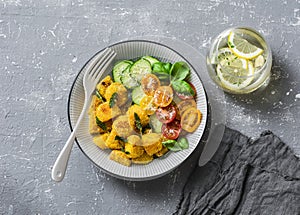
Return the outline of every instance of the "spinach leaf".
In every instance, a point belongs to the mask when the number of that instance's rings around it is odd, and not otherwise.
[[[189,144],[187,138],[183,137],[184,138],[180,138],[178,141],[178,143],[182,150],[183,149],[188,149],[189,148]]]
[[[110,99],[109,104],[110,108],[112,108],[115,104],[117,100],[118,95],[115,91],[115,93],[113,93]]]
[[[174,90],[179,93],[189,96],[195,96],[195,93],[192,87],[185,81],[180,80],[176,80],[171,83]]]
[[[173,81],[184,80],[190,73],[190,69],[186,62],[182,62],[181,61],[179,62],[174,63],[172,67],[171,68],[170,72],[171,76],[170,79],[173,83]]]
[[[102,130],[106,131],[107,129],[106,124],[100,120],[99,119],[96,115],[96,123]]]
[[[140,118],[137,113],[134,113],[135,123],[136,128],[141,132],[142,132],[143,127],[142,126]]]

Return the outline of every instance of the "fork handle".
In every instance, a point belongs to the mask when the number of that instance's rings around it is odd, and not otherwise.
[[[83,118],[87,108],[87,102],[88,104],[87,100],[84,104],[84,106],[81,113],[73,130],[67,141],[56,160],[52,169],[52,179],[58,182],[62,181],[65,175],[66,170],[68,162],[72,148],[74,144],[74,141],[76,136],[76,132]]]

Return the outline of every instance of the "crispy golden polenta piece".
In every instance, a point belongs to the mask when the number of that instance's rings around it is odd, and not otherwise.
[[[92,134],[96,134],[101,132],[99,131],[103,130],[97,125],[96,120],[95,112],[92,111],[89,116],[89,133]]]
[[[150,163],[153,159],[154,158],[146,153],[143,154],[139,157],[135,158],[133,158],[131,159],[132,163],[137,164],[146,164]]]
[[[117,135],[116,131],[113,128],[112,130],[108,136],[105,143],[108,148],[113,149],[120,149],[124,146],[122,146],[122,142],[118,140],[115,139]]]
[[[135,104],[136,105],[133,105],[128,109],[127,114],[129,118],[129,123],[132,128],[133,129],[137,131],[138,129],[136,127],[136,122],[134,114],[135,112],[138,115],[140,120],[143,127],[147,125],[149,122],[149,118],[146,112],[140,106]]]
[[[161,135],[157,133],[149,133],[142,136],[142,140],[144,148],[147,154],[151,156],[156,153],[160,151],[161,150],[163,146],[161,140]]]
[[[113,160],[121,164],[126,166],[130,166],[131,165],[131,161],[124,152],[123,152],[119,150],[113,150],[110,154],[109,158],[112,160]]]
[[[125,143],[125,152],[129,158],[136,158],[140,156],[144,153],[144,149],[142,145],[142,142],[139,136],[135,135],[132,135],[127,138],[127,141],[129,142]]]
[[[111,108],[110,109],[109,102],[104,102],[97,107],[96,111],[96,115],[100,121],[105,122],[110,120],[111,119],[116,117],[121,114],[121,111],[119,107],[115,105]]]
[[[106,89],[104,98],[109,102],[111,98],[114,93],[117,93],[116,104],[119,106],[121,106],[125,104],[128,99],[128,95],[127,90],[121,83],[116,82],[114,83],[113,83]]]
[[[92,112],[89,116],[89,132],[90,134],[94,134],[110,132],[112,128],[112,120],[110,120],[106,122],[104,122],[104,126],[100,127],[97,123],[95,112]]]
[[[161,150],[158,152],[154,154],[158,157],[161,157],[169,151],[167,147],[163,146]]]
[[[128,116],[127,115],[123,115],[118,117],[113,121],[113,128],[117,133],[118,136],[125,138],[129,137],[134,131],[133,130],[129,124]]]
[[[92,114],[91,113],[96,111],[96,109],[102,102],[101,98],[100,100],[96,95],[93,95],[92,98],[91,104],[89,109],[88,114]]]
[[[107,89],[113,82],[110,76],[106,76],[96,87],[99,92],[101,96],[105,97],[105,93]]]
[[[102,135],[98,135],[93,138],[93,142],[100,148],[103,150],[105,149],[109,149],[108,148],[105,142],[106,142],[107,139],[109,135],[110,134],[106,133]]]

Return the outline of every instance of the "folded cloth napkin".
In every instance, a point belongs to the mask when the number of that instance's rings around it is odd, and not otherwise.
[[[226,128],[224,136],[219,148],[212,160],[203,167],[196,167],[190,176],[182,192],[181,200],[174,214],[252,214],[272,214],[295,215],[300,213],[300,160],[293,153],[289,147],[270,131],[263,132],[257,140],[252,140],[236,131]]]

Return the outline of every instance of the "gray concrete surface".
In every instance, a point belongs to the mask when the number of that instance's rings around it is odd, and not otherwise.
[[[195,1],[197,0],[175,1],[105,1],[61,0],[57,1],[35,0],[1,0],[0,5],[0,86],[0,214],[172,214],[179,199],[179,195],[187,176],[197,160],[196,154],[176,170],[162,178],[146,182],[127,182],[110,177],[92,165],[75,145],[72,153],[66,177],[62,183],[54,183],[50,177],[51,168],[70,131],[67,118],[67,100],[71,85],[78,71],[95,52],[113,42],[134,36],[155,35],[177,38],[197,48],[201,53],[205,54],[213,37],[227,27],[239,25],[254,27],[265,35],[273,51],[272,81],[265,91],[246,96],[235,96],[227,94],[224,101],[227,105],[227,125],[253,137],[257,137],[261,131],[269,129],[282,138],[300,156],[300,105],[300,0],[275,1],[225,0]]]

